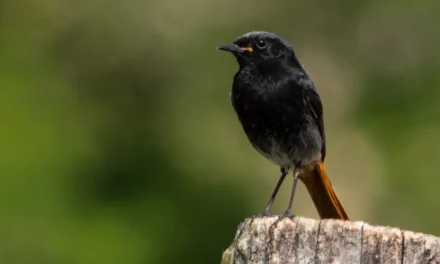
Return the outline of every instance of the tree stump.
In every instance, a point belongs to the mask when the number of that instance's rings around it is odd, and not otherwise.
[[[279,216],[260,216],[246,219],[238,228],[235,238],[230,246],[223,254],[222,264],[267,263],[273,264],[278,263],[282,264],[299,263],[360,263],[364,264],[371,263],[412,263],[416,264],[433,263],[440,263],[440,238],[431,235],[401,230],[397,228],[370,225],[363,222],[354,222],[338,220],[317,220],[300,217],[291,218]]]

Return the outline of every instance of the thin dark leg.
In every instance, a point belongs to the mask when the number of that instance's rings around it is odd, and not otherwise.
[[[269,201],[263,214],[269,214],[269,211],[278,192],[280,187],[286,176],[288,172],[288,170],[284,168],[281,168],[281,176],[271,196]]]
[[[293,200],[295,193],[296,188],[300,173],[301,173],[301,165],[296,165],[293,173],[294,179],[294,180],[290,197],[288,207],[284,214],[284,215],[288,216],[292,216],[291,210],[292,208]]]

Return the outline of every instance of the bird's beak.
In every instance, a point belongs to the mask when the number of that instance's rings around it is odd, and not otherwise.
[[[251,47],[239,47],[238,45],[234,44],[231,44],[227,45],[223,45],[216,48],[219,50],[221,50],[231,52],[235,54],[241,53],[245,51],[253,52],[251,51],[253,51]]]

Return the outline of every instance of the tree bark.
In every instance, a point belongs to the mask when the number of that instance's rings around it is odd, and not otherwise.
[[[401,230],[397,228],[370,225],[362,222],[355,222],[336,220],[316,220],[300,217],[289,218],[278,216],[260,216],[247,219],[238,226],[235,239],[227,250],[223,254],[222,264],[267,263],[280,263],[284,264],[295,263],[385,263],[389,264],[396,263],[412,263],[416,264],[431,263],[440,263],[440,238],[430,235]]]

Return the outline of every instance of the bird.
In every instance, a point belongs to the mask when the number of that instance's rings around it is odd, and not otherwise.
[[[281,175],[264,210],[263,215],[269,215],[271,207],[280,188],[287,175],[292,172],[294,179],[289,199],[288,206],[283,215],[292,217],[292,206],[298,180],[304,183],[312,199],[321,219],[337,219],[350,220],[333,188],[324,166],[324,160],[326,156],[326,142],[325,137],[322,101],[313,82],[300,63],[290,43],[274,33],[263,31],[251,31],[235,39],[232,44],[217,46],[218,50],[229,52],[234,55],[239,67],[233,78],[230,100],[244,132],[253,147],[263,156],[271,162],[279,166]]]

